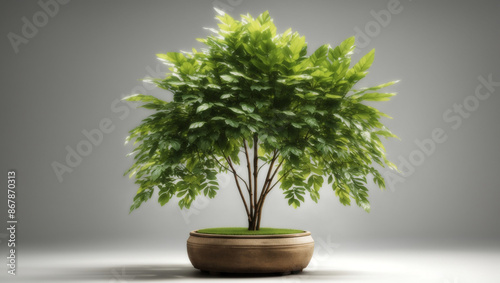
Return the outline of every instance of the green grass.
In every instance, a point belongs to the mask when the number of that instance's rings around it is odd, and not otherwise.
[[[248,230],[248,228],[242,227],[222,227],[218,228],[210,228],[197,230],[198,233],[212,234],[227,235],[271,235],[286,234],[303,233],[305,230],[288,229],[272,228],[260,228],[260,230],[254,231]]]

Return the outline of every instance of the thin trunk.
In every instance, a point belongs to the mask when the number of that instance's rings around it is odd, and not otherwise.
[[[253,229],[254,225],[253,223],[254,223],[253,217],[252,219],[249,219],[248,222],[248,230],[254,230],[256,229]]]
[[[254,167],[253,171],[254,183],[254,201],[253,199],[254,206],[257,206],[258,183],[258,136],[255,134],[253,138],[253,148],[254,154],[253,163]]]
[[[282,161],[279,165],[274,171],[274,172],[271,176],[271,172],[273,172],[275,162],[277,159],[278,153],[279,152],[275,151],[272,158],[270,166],[269,166],[265,181],[262,187],[261,193],[258,202],[256,202],[255,208],[254,227],[255,231],[260,229],[260,221],[261,223],[263,205],[269,189],[272,183],[272,181],[282,163]]]
[[[245,139],[243,140],[245,153],[247,164],[248,177],[249,185],[249,193],[250,211],[250,215],[251,215],[253,219],[255,214],[254,210],[253,193],[252,180],[252,176],[251,169],[250,160],[248,152],[248,146],[246,141]],[[256,185],[253,186],[256,188]]]
[[[253,136],[253,167],[250,161],[249,149],[247,141],[243,140],[244,151],[246,159],[249,186],[247,186],[249,193],[249,209],[245,199],[241,190],[238,179],[239,175],[235,173],[236,171],[229,157],[227,159],[228,163],[234,174],[236,183],[241,197],[245,205],[245,207],[248,217],[248,230],[259,230],[261,224],[263,205],[268,193],[272,188],[274,178],[281,166],[283,162],[282,160],[275,169],[274,167],[275,163],[278,158],[278,150],[274,151],[268,170],[266,177],[261,189],[260,196],[258,190],[258,173],[259,169],[258,156],[258,140],[257,136]]]
[[[259,208],[257,221],[256,226],[256,230],[259,230],[260,228],[262,213],[263,206],[265,199],[265,197],[268,195],[266,194],[263,199],[261,204]]]
[[[281,161],[275,169],[274,167],[275,163],[278,158],[278,150],[273,151],[273,156],[269,165],[268,171],[259,196],[257,179],[258,180],[259,165],[258,158],[258,140],[257,136],[253,136],[253,162],[250,161],[249,149],[247,141],[243,140],[245,155],[247,163],[248,183],[237,173],[230,156],[225,157],[229,168],[226,167],[222,164],[214,157],[222,168],[225,168],[233,174],[238,191],[243,202],[248,219],[248,230],[259,230],[261,223],[263,207],[264,202],[268,194],[277,183],[273,183],[274,178],[278,172],[284,160]],[[247,189],[249,194],[249,204],[247,204],[239,179],[243,182]],[[283,175],[278,181],[282,179]]]
[[[265,181],[264,185],[263,185],[259,200],[259,203],[265,193],[267,189],[268,185],[268,184],[270,181],[270,176],[273,169],[274,164],[277,158],[277,151],[275,151],[272,158],[270,166],[269,166]]]
[[[273,175],[270,179],[268,176],[263,186],[260,198],[256,208],[257,213],[256,218],[256,230],[259,230],[260,228],[260,224],[262,216],[262,211],[264,203],[268,193],[269,187],[271,186],[274,175],[273,173]]]
[[[226,159],[233,172],[233,174],[238,190],[245,207],[245,208],[249,221],[251,221],[251,216],[245,199],[242,192],[241,187],[239,183],[237,174],[235,169],[231,161],[230,157],[226,157],[228,158]]]

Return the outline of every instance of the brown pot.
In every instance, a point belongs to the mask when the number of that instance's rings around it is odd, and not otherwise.
[[[187,248],[188,256],[192,264],[195,268],[213,273],[281,273],[286,274],[299,272],[308,265],[312,257],[314,249],[314,242],[310,232],[306,231],[302,233],[274,235],[227,235],[205,234],[192,231],[187,241]]]

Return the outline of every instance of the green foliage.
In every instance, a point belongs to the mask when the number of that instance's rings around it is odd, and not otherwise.
[[[199,233],[209,234],[228,235],[275,235],[290,234],[303,233],[306,231],[294,229],[274,228],[270,228],[264,227],[259,230],[255,231],[253,230],[249,230],[244,227],[221,227],[219,228],[212,228],[200,229],[196,231]]]
[[[384,179],[373,165],[395,167],[387,160],[380,137],[396,137],[379,121],[382,116],[389,117],[371,106],[365,105],[362,101],[386,101],[395,93],[381,93],[376,91],[396,83],[392,82],[375,87],[353,90],[354,85],[365,76],[374,59],[374,50],[370,51],[351,67],[351,55],[355,47],[353,37],[347,39],[334,48],[324,44],[308,56],[306,38],[289,29],[279,35],[267,11],[255,19],[249,15],[242,15],[242,21],[235,20],[227,14],[217,15],[219,29],[209,29],[213,34],[198,40],[206,45],[206,49],[190,52],[158,54],[158,58],[171,67],[165,77],[152,80],[157,86],[173,93],[173,101],[167,102],[148,95],[132,95],[126,100],[141,102],[143,107],[155,111],[132,131],[127,139],[135,143],[135,162],[128,172],[139,186],[131,211],[150,199],[156,189],[159,194],[158,200],[162,206],[174,197],[178,198],[180,207],[189,207],[195,198],[202,194],[211,198],[217,194],[218,186],[216,174],[228,171],[228,157],[236,166],[240,163],[238,155],[245,141],[258,140],[259,160],[269,163],[274,152],[278,152],[276,163],[282,164],[276,177],[289,204],[298,208],[308,193],[313,201],[318,202],[320,188],[329,184],[343,205],[350,205],[352,200],[369,212],[367,176],[371,175],[375,184],[384,189]]]

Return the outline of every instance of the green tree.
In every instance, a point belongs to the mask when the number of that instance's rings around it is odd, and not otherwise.
[[[395,93],[382,93],[377,91],[396,82],[391,82],[373,87],[353,90],[353,86],[365,76],[374,59],[374,50],[369,52],[351,67],[351,55],[354,49],[354,37],[348,38],[335,48],[325,44],[308,56],[306,39],[290,29],[279,35],[268,11],[264,12],[255,19],[249,15],[242,15],[241,22],[218,10],[219,29],[210,29],[213,34],[199,41],[208,47],[200,51],[158,54],[158,58],[171,67],[165,78],[152,79],[157,86],[173,93],[173,101],[169,102],[148,95],[136,94],[125,100],[141,102],[143,107],[155,111],[131,131],[127,141],[135,140],[135,162],[126,174],[135,175],[136,182],[140,187],[134,199],[131,212],[153,196],[155,189],[159,190],[158,199],[162,206],[176,196],[180,208],[189,208],[194,199],[201,194],[213,198],[219,189],[216,174],[229,171],[233,176],[247,215],[249,230],[259,230],[263,206],[267,196],[277,187],[281,189],[290,206],[299,207],[307,193],[315,203],[320,199],[319,190],[327,181],[343,205],[350,205],[352,200],[366,211],[370,210],[366,176],[371,175],[374,183],[384,189],[384,179],[374,165],[394,167],[387,159],[380,137],[396,137],[378,120],[383,116],[389,117],[362,101],[386,101]],[[238,174],[237,166],[245,166],[245,174]],[[265,176],[264,181],[258,179],[261,173]]]

